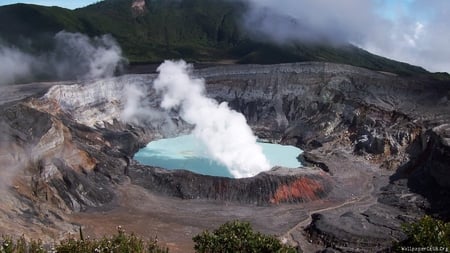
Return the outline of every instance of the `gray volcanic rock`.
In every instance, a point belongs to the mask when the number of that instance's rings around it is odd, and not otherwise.
[[[448,160],[447,160],[450,156],[450,124],[442,124],[432,129],[432,133],[430,135],[432,142],[432,147],[429,148],[431,152],[427,162],[427,168],[429,168],[429,173],[433,178],[441,187],[450,188],[450,170],[448,166]]]
[[[259,138],[283,144],[292,144],[306,150],[300,158],[307,167],[293,171],[279,167],[251,178],[239,179],[220,178],[200,175],[185,171],[169,171],[139,164],[132,159],[134,153],[150,141],[163,137],[188,132],[191,126],[179,119],[176,110],[168,114],[173,122],[171,132],[164,127],[164,118],[152,118],[142,122],[122,123],[126,89],[133,84],[144,88],[147,108],[158,110],[161,97],[151,88],[155,75],[130,75],[81,83],[66,83],[51,85],[21,86],[21,94],[2,98],[0,118],[1,130],[0,160],[8,169],[2,171],[3,190],[8,198],[0,208],[5,215],[0,220],[4,231],[29,231],[28,221],[32,219],[35,228],[29,235],[49,234],[55,239],[64,230],[76,230],[75,224],[68,224],[65,217],[75,212],[115,210],[121,203],[117,189],[128,183],[160,197],[174,198],[186,201],[202,200],[208,203],[232,203],[239,205],[265,206],[276,210],[284,205],[297,205],[315,214],[307,231],[313,240],[319,244],[346,251],[368,251],[388,249],[393,241],[402,239],[400,223],[416,219],[426,211],[448,219],[450,168],[449,126],[450,120],[449,99],[450,84],[423,77],[407,78],[344,65],[325,63],[300,63],[261,66],[255,65],[216,67],[194,71],[194,75],[205,79],[207,95],[219,101],[227,101],[231,107],[243,113]],[[292,241],[303,242],[295,223],[289,233]],[[18,88],[2,87],[10,94],[15,93]],[[51,227],[50,232],[43,227]],[[293,221],[290,215],[286,220]]]
[[[298,157],[299,161],[305,166],[319,167],[321,169],[326,172],[330,172],[328,167],[325,163],[325,162],[321,160],[321,158],[307,151],[305,151]]]
[[[129,175],[132,183],[140,185],[149,190],[155,192],[184,199],[208,199],[262,205],[270,204],[308,202],[325,198],[332,188],[332,182],[331,178],[324,174],[317,171],[311,170],[276,168],[269,172],[263,172],[252,178],[235,179],[198,175],[188,171],[168,171],[157,168],[149,168],[148,166],[134,165],[129,169]]]

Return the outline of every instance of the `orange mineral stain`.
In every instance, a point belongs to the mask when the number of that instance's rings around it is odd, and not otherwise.
[[[301,199],[304,201],[310,201],[318,199],[317,193],[323,190],[323,188],[321,184],[315,180],[304,177],[302,177],[286,185],[281,185],[283,186],[278,187],[274,195],[270,200],[270,202],[275,204],[288,201],[294,199]]]

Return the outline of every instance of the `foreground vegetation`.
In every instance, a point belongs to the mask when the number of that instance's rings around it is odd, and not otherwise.
[[[144,240],[132,233],[128,235],[122,227],[118,227],[117,234],[99,239],[84,238],[82,231],[80,230],[79,239],[73,238],[69,238],[54,245],[44,245],[42,241],[38,240],[27,241],[23,236],[14,241],[10,236],[2,236],[0,243],[0,253],[87,253],[85,252],[102,253],[169,253],[168,249],[158,244],[157,239]],[[195,244],[194,248],[197,253],[296,253],[297,249],[283,244],[274,236],[262,234],[253,230],[249,222],[231,221],[222,225],[217,229],[211,232],[205,231],[195,236],[193,240]],[[429,216],[425,216],[417,222],[404,225],[403,229],[408,239],[398,243],[394,246],[394,252],[417,251],[446,252],[450,252],[450,224],[433,218]]]
[[[225,253],[236,253],[234,252],[247,253],[253,252],[262,253],[270,253],[274,252],[281,253],[295,253],[297,250],[281,243],[276,237],[262,234],[258,232],[254,232],[249,222],[232,221],[224,224],[212,232],[206,231],[194,237],[193,240],[195,243],[194,249],[199,253],[212,253],[216,252]]]
[[[101,239],[94,239],[84,238],[81,228],[79,238],[70,238],[62,241],[54,245],[44,245],[42,241],[27,241],[22,235],[17,241],[8,236],[3,236],[0,245],[0,253],[89,253],[87,252],[98,253],[169,253],[168,249],[159,245],[156,239],[146,241],[133,234],[127,234],[123,228],[119,227],[117,233],[111,237],[105,237]],[[211,233],[206,231],[194,237],[195,247],[196,252],[203,253],[257,253],[270,253],[274,252],[283,253],[293,253],[298,252],[293,248],[283,245],[276,237],[262,234],[258,232],[254,232],[250,224],[246,222],[233,221],[224,224]]]
[[[123,253],[169,253],[168,249],[158,245],[157,240],[155,239],[146,241],[133,234],[128,234],[119,226],[116,234],[110,237],[105,237],[101,239],[96,239],[84,238],[80,228],[80,239],[70,238],[64,240],[53,246],[45,245],[40,240],[36,241],[32,240],[29,242],[22,236],[17,241],[8,236],[3,236],[0,248],[0,253],[45,253],[49,252],[54,253]]]
[[[401,242],[395,246],[395,250],[399,252],[403,251],[414,250],[418,251],[441,252],[450,252],[450,223],[446,223],[440,220],[435,219],[429,216],[425,216],[415,223],[407,224],[403,225],[403,230],[407,236],[406,240]]]

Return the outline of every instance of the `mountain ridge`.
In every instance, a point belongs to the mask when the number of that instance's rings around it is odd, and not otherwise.
[[[425,69],[376,55],[350,44],[338,46],[321,43],[290,42],[281,45],[266,41],[257,40],[242,28],[240,20],[245,11],[245,3],[238,1],[209,0],[174,1],[150,0],[140,1],[140,11],[136,12],[133,8],[134,0],[105,0],[85,7],[72,10],[57,7],[48,7],[24,4],[9,5],[0,7],[0,40],[31,51],[45,50],[50,36],[62,30],[87,34],[91,37],[109,33],[118,41],[126,57],[133,63],[157,63],[167,59],[175,59],[182,58],[192,62],[219,62],[225,60],[236,63],[268,64],[310,61],[320,61],[342,63],[365,68],[404,75],[429,74]],[[32,47],[23,41],[33,41]]]

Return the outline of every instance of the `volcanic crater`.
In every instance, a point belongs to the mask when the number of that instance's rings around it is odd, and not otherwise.
[[[162,98],[152,87],[156,74],[133,74],[98,80],[4,86],[0,96],[1,126],[0,163],[4,164],[1,213],[0,223],[4,233],[13,233],[46,240],[67,237],[69,232],[76,233],[81,226],[84,232],[93,237],[114,231],[118,225],[144,236],[156,236],[174,252],[189,252],[193,250],[192,237],[205,229],[212,229],[227,221],[237,219],[250,221],[258,231],[276,235],[287,243],[298,246],[306,253],[329,247],[344,251],[370,252],[388,249],[394,241],[404,238],[400,225],[427,213],[449,220],[450,144],[450,84],[427,77],[403,77],[340,64],[311,62],[273,65],[236,65],[212,67],[196,70],[191,74],[205,79],[207,96],[220,102],[225,101],[234,109],[244,114],[250,127],[258,137],[272,142],[297,146],[305,151],[299,158],[305,166],[300,169],[275,168],[252,177],[237,179],[201,175],[182,170],[167,170],[140,164],[132,158],[135,153],[152,140],[188,133],[193,127],[183,121],[175,110],[169,115],[174,128],[167,132],[165,118],[140,119],[134,122],[122,122],[121,117],[125,104],[124,95],[126,87],[133,84],[145,88],[148,108],[158,109]]]

